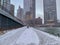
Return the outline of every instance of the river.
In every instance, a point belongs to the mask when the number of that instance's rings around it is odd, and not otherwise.
[[[54,35],[57,36],[59,36],[60,38],[60,27],[35,27],[35,28],[43,31]]]

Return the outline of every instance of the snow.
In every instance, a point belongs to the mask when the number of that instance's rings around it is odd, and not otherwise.
[[[26,26],[22,28],[15,29],[7,33],[0,37],[0,45],[60,45],[60,38],[58,37],[56,37],[45,32],[43,32],[32,27],[27,28]]]
[[[32,43],[36,43],[38,45],[39,41],[39,39],[35,31],[31,28],[28,29],[27,28],[19,38],[18,37],[17,44],[23,43],[26,44],[30,44],[32,41]]]

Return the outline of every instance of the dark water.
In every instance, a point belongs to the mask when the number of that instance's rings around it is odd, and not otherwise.
[[[34,27],[38,29],[46,32],[52,34],[56,36],[59,36],[60,38],[60,27]]]

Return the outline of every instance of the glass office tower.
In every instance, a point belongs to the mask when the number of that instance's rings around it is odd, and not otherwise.
[[[29,12],[31,13],[33,20],[35,17],[35,0],[24,0],[24,14],[26,17],[26,13]]]
[[[44,10],[44,22],[45,24],[49,22],[50,21],[57,22],[57,15],[56,4],[56,0],[43,0]]]

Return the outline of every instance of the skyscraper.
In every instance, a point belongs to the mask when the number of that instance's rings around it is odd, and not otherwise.
[[[1,0],[1,5],[8,10],[10,10],[10,0]]]
[[[10,10],[10,3],[11,5],[10,1],[12,0],[7,0],[6,4],[7,2],[7,8],[9,12]]]
[[[56,0],[43,0],[44,10],[44,22],[45,24],[49,22],[49,21],[53,21],[54,23],[57,22],[57,15],[56,4]]]
[[[24,14],[26,19],[26,14],[27,12],[31,12],[32,18],[33,20],[35,17],[35,0],[24,0]]]
[[[12,16],[14,16],[14,12],[15,6],[12,4],[10,4],[10,12]]]
[[[1,5],[1,0],[0,1],[0,7]]]
[[[23,9],[19,6],[19,7],[17,11],[17,18],[21,20],[23,19],[23,13],[24,13]]]

